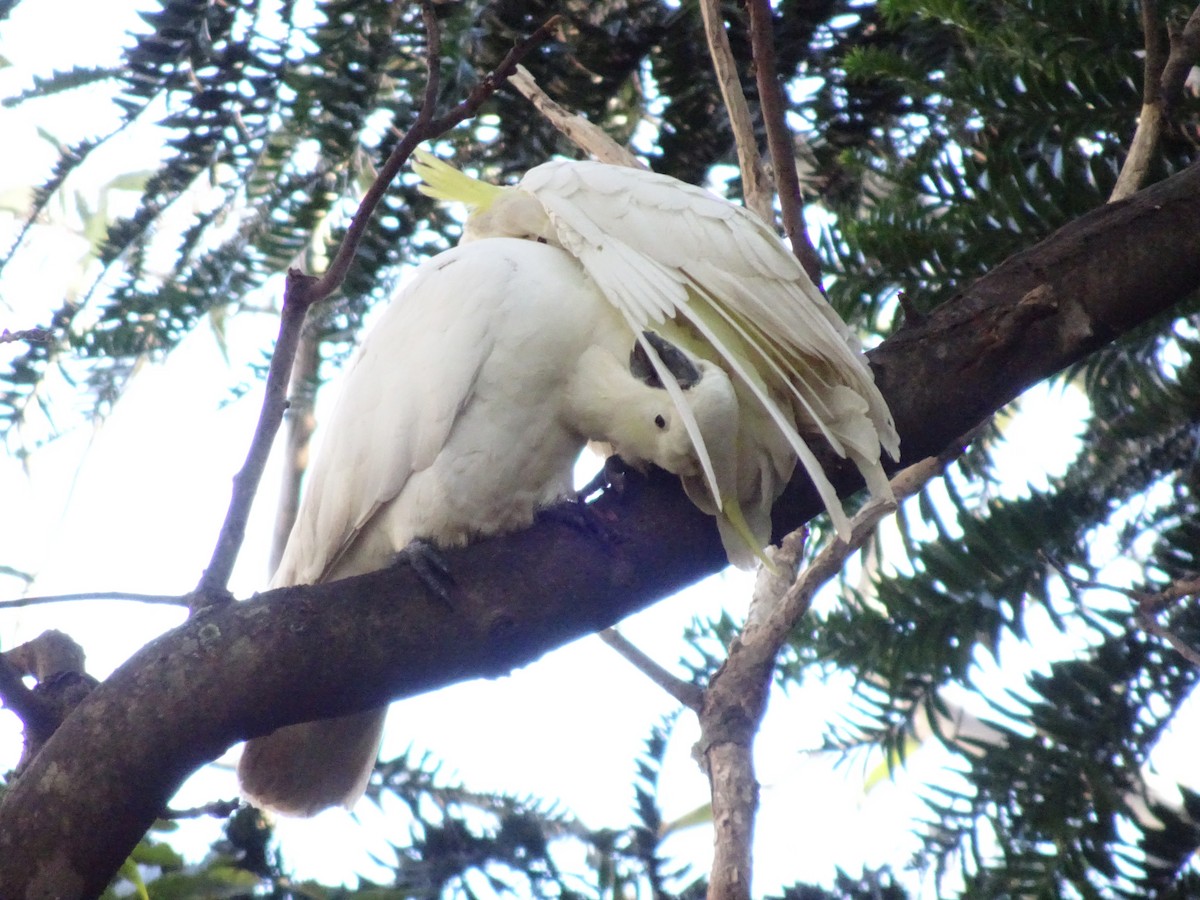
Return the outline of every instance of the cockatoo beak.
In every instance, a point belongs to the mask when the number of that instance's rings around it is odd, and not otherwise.
[[[642,333],[647,341],[653,347],[663,364],[675,378],[680,388],[687,390],[699,382],[702,376],[700,371],[690,358],[677,347],[655,333],[647,330]],[[630,373],[650,387],[662,389],[664,385],[647,354],[643,345],[639,342],[634,344],[630,357]]]

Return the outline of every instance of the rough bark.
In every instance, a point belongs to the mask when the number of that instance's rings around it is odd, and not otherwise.
[[[713,523],[689,504],[673,481],[660,476],[595,504],[611,533],[605,543],[553,520],[449,555],[458,583],[450,605],[430,599],[408,569],[402,567],[333,584],[280,590],[203,613],[144,647],[76,708],[8,792],[0,806],[0,897],[65,899],[97,895],[185,777],[237,741],[306,718],[350,712],[468,678],[500,675],[580,635],[600,629],[721,567],[724,560]],[[962,295],[888,340],[871,354],[879,383],[894,412],[908,462],[935,453],[1028,387],[1165,311],[1200,289],[1200,167],[1194,167],[1123,202],[1099,209],[1000,266]],[[778,527],[794,527],[820,510],[812,489],[797,483],[775,509]]]

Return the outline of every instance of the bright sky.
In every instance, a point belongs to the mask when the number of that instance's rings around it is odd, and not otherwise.
[[[262,314],[235,320],[228,331],[224,356],[211,330],[201,326],[164,364],[141,371],[111,417],[98,428],[78,427],[34,454],[26,471],[10,457],[0,458],[0,493],[8,514],[0,518],[0,562],[36,573],[35,594],[114,590],[178,594],[191,590],[207,560],[228,500],[230,477],[240,466],[261,398],[257,390],[229,404],[231,386],[247,379],[274,337],[276,322]],[[651,728],[674,704],[595,638],[563,648],[508,678],[467,684],[403,702],[394,708],[384,749],[385,758],[412,746],[431,752],[471,789],[500,789],[557,800],[591,827],[622,827],[632,820],[634,765]],[[918,754],[908,774],[863,794],[862,770],[800,752],[819,743],[823,720],[844,696],[844,685],[816,685],[775,697],[758,745],[759,778],[765,787],[759,827],[757,887],[762,893],[796,880],[830,881],[836,865],[849,870],[889,862],[900,869],[916,847],[909,818],[921,811],[915,789],[923,778],[936,776],[945,760],[940,751]],[[114,14],[113,5],[43,0],[24,3],[0,29],[0,52],[12,65],[0,71],[0,97],[27,86],[30,73],[97,61],[88,54],[120,45],[128,20]],[[145,641],[183,620],[180,610],[132,603],[85,602],[0,613],[0,647],[9,647],[50,627],[60,627],[86,646],[91,673],[102,678]],[[6,164],[0,170],[0,207],[22,206],[12,192],[41,180],[55,156],[38,127],[67,142],[83,135],[105,111],[78,94],[0,113]],[[366,811],[373,832],[346,829],[347,813],[332,811],[312,821],[280,823],[286,858],[299,875],[338,881],[357,869],[383,877],[370,867],[367,850],[385,855],[378,833],[404,841],[408,822]],[[0,327],[30,328],[76,284],[75,263],[86,249],[82,241],[48,225],[0,283]],[[1068,464],[1083,403],[1073,392],[1039,390],[1008,429],[1002,460],[1016,489]],[[750,586],[746,575],[729,572],[654,607],[623,625],[625,634],[662,662],[671,665],[685,649],[678,635],[691,617],[744,609]],[[688,756],[696,730],[685,716],[672,744],[662,792],[668,819],[705,803],[708,786]],[[263,587],[277,473],[268,473],[232,587],[243,598]],[[95,205],[97,185],[117,174],[154,164],[159,147],[128,141],[73,186]],[[208,771],[190,782],[176,802],[185,807],[235,795],[229,771]],[[707,828],[698,828],[670,839],[668,850],[704,869],[712,840]],[[20,752],[20,732],[12,716],[0,712],[0,769],[12,766]],[[189,826],[197,853],[217,833],[217,823]],[[0,248],[21,220],[0,208]],[[1014,652],[1036,666],[1046,653],[1014,646]],[[0,578],[0,596],[16,596],[20,583]],[[56,27],[68,15],[73,28]]]

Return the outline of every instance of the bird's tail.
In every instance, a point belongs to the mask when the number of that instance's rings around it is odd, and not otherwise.
[[[384,707],[350,715],[289,726],[246,743],[238,768],[239,779],[243,794],[255,805],[291,816],[310,816],[328,807],[340,805],[350,808],[363,793],[377,756],[386,711]]]
[[[418,189],[424,194],[439,200],[463,203],[474,210],[486,210],[503,193],[504,189],[470,177],[466,175],[428,151],[416,149],[413,154],[412,170],[423,180]]]
[[[756,534],[747,521],[736,497],[726,497],[718,516],[719,524],[726,524],[732,533],[727,535],[725,527],[720,529],[723,543],[730,561],[743,568],[751,566],[755,558],[772,573],[778,573],[776,565],[765,553],[764,548],[770,541],[769,533],[765,536]]]

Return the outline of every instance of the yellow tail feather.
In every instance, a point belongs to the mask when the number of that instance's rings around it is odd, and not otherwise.
[[[486,210],[506,190],[480,181],[464,174],[431,153],[417,148],[413,154],[412,170],[423,182],[418,189],[424,194],[439,200],[463,203],[474,210]]]
[[[720,513],[758,560],[770,571],[775,574],[779,572],[778,568],[766,555],[745,519],[736,498],[732,497],[725,497],[722,501]]]

